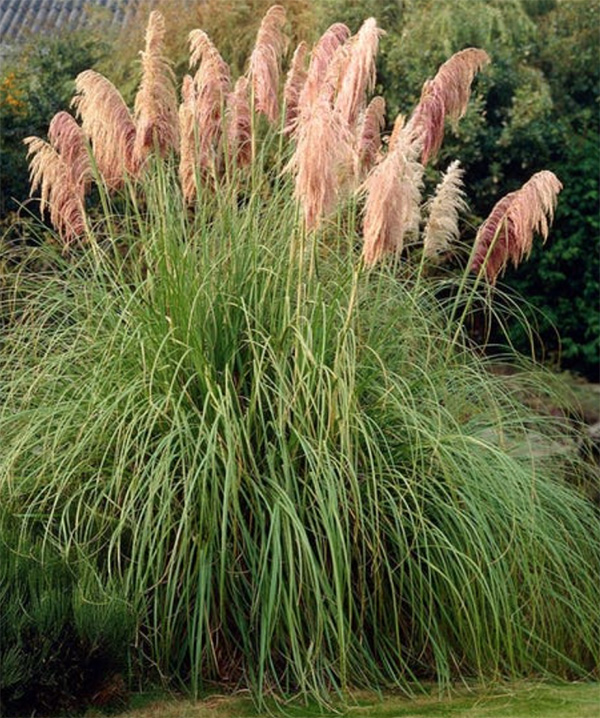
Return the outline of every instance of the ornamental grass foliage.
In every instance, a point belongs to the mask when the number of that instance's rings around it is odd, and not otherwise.
[[[150,14],[139,94],[132,112],[108,80],[90,69],[76,78],[75,116],[58,113],[48,139],[29,138],[32,178],[57,232],[31,252],[42,272],[11,272],[1,294],[6,328],[0,342],[0,524],[4,544],[28,565],[64,564],[77,605],[105,606],[112,620],[96,625],[95,642],[122,651],[129,677],[164,681],[197,694],[210,687],[249,688],[256,697],[302,695],[326,703],[361,687],[414,689],[419,681],[547,675],[584,678],[597,670],[600,523],[593,504],[582,489],[587,467],[577,448],[577,428],[560,416],[530,408],[542,398],[560,407],[560,389],[550,376],[516,358],[512,376],[496,374],[462,331],[477,296],[488,297],[499,271],[527,256],[534,231],[546,236],[560,184],[550,172],[541,173],[497,205],[472,242],[460,241],[459,218],[466,202],[459,164],[452,162],[433,197],[422,198],[423,171],[443,139],[445,117],[457,121],[465,110],[474,76],[490,60],[483,50],[467,48],[444,63],[407,119],[397,119],[392,137],[381,137],[385,109],[382,98],[370,99],[380,28],[369,18],[355,36],[341,23],[330,27],[313,47],[288,48],[284,9],[274,5],[263,20],[246,75],[236,79],[208,36],[200,28],[189,35],[193,74],[184,77],[181,104],[161,45],[166,31],[159,12]],[[460,278],[443,272],[443,256],[466,250],[471,256]]]

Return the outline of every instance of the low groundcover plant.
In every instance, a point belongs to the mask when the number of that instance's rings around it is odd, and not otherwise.
[[[30,137],[32,179],[58,233],[31,253],[45,271],[11,273],[2,289],[4,333],[0,342],[0,527],[5,545],[28,565],[62,562],[73,591],[73,632],[123,655],[119,670],[199,692],[214,684],[250,688],[257,698],[301,694],[325,702],[358,687],[411,689],[420,679],[494,678],[536,674],[584,678],[597,669],[600,528],[595,507],[580,487],[587,468],[576,449],[576,430],[558,415],[535,412],[524,399],[540,394],[561,400],[549,375],[518,361],[510,377],[496,374],[465,337],[464,322],[480,286],[488,293],[509,260],[517,264],[528,254],[534,231],[546,237],[560,182],[545,171],[497,204],[472,245],[468,267],[447,300],[451,280],[437,270],[449,248],[459,250],[459,216],[466,204],[459,163],[451,164],[431,199],[422,203],[423,171],[442,141],[445,117],[457,121],[466,109],[473,77],[490,60],[483,50],[468,48],[449,59],[425,85],[418,107],[382,141],[383,99],[366,100],[374,85],[374,62],[381,30],[369,18],[354,37],[342,23],[331,26],[313,48],[298,46],[284,80],[280,71],[287,48],[285,11],[276,5],[265,16],[245,75],[233,83],[228,66],[206,34],[197,29],[189,35],[194,76],[184,78],[179,109],[173,74],[162,53],[165,24],[157,11],[150,15],[140,89],[132,113],[109,81],[90,69],[77,78],[76,119],[65,111],[53,118],[48,141]],[[105,607],[112,619],[91,625],[85,606]],[[15,711],[15,680],[1,689],[6,709]],[[20,639],[3,626],[13,645],[1,644],[18,664]]]

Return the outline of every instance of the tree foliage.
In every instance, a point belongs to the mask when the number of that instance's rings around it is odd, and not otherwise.
[[[15,49],[4,64],[0,78],[0,217],[17,210],[19,204],[25,201],[29,195],[29,188],[26,153],[23,138],[33,135],[45,135],[50,119],[58,112],[68,106],[74,91],[74,81],[76,74],[96,63],[106,48],[96,37],[73,31],[55,38],[39,38]]]

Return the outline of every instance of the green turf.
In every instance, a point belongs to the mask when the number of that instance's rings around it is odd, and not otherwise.
[[[495,689],[455,690],[452,695],[441,696],[434,694],[410,698],[388,694],[381,698],[360,694],[353,699],[346,711],[323,712],[318,706],[282,706],[284,713],[292,718],[311,718],[316,715],[325,718],[332,718],[341,714],[359,718],[596,718],[600,715],[600,683],[551,684],[520,683],[500,686]],[[179,699],[140,695],[132,697],[131,708],[119,718],[255,718],[260,715],[254,708],[250,698],[213,696],[207,700],[195,702]],[[90,712],[88,718],[101,714]],[[268,706],[277,712],[275,703]]]

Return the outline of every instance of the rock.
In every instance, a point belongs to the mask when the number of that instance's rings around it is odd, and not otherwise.
[[[600,421],[597,422],[587,427],[587,432],[592,448],[592,450],[596,458],[599,459],[600,457]]]

